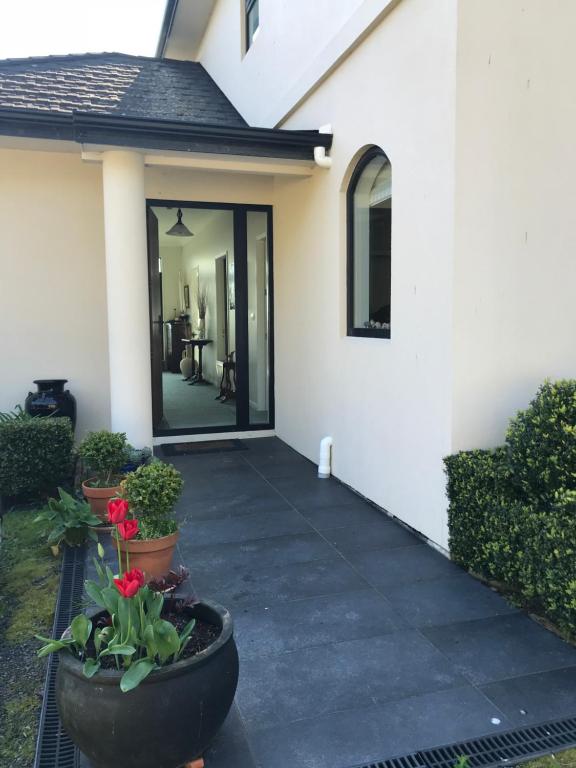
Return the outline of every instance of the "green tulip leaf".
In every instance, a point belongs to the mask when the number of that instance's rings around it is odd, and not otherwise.
[[[74,642],[79,645],[84,649],[86,646],[92,630],[92,623],[83,613],[74,618],[71,624],[71,632]]]
[[[103,602],[106,609],[110,614],[115,614],[118,612],[119,594],[115,587],[107,587],[101,590],[102,598]]]
[[[153,623],[154,638],[158,656],[163,664],[171,656],[177,653],[180,647],[180,640],[177,632],[174,626],[166,620],[158,619]]]
[[[90,678],[94,676],[98,672],[100,668],[100,662],[92,658],[86,660],[83,666],[83,673],[85,677]]]
[[[121,691],[125,693],[134,689],[155,669],[156,665],[151,659],[146,658],[137,661],[129,667],[129,668],[122,676],[120,684]]]
[[[115,655],[128,656],[133,655],[136,651],[136,647],[129,645],[110,645],[99,655],[102,657],[108,655]]]
[[[86,581],[84,587],[85,585],[85,590],[88,595],[98,607],[106,608],[106,604],[103,597],[102,593],[102,589],[93,581]]]

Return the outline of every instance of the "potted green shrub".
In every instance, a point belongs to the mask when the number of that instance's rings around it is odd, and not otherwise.
[[[126,462],[128,447],[125,434],[102,430],[88,433],[79,446],[78,453],[84,464],[86,472],[90,475],[82,484],[82,492],[90,505],[94,514],[98,516],[102,522],[106,521],[107,507],[108,501],[120,493],[120,481],[122,480],[121,469]]]
[[[85,591],[98,607],[93,612],[77,615],[59,640],[38,637],[44,644],[37,654],[41,657],[53,652],[60,652],[56,684],[56,700],[63,728],[95,768],[118,766],[125,768],[172,768],[190,763],[203,753],[224,721],[233,702],[238,680],[238,657],[230,614],[217,604],[164,597],[144,585],[144,573],[135,567],[116,577],[103,561],[104,550],[99,546],[99,560],[95,559],[98,581],[85,581]]]
[[[120,488],[120,495],[124,505],[112,501],[110,505],[109,521],[118,526],[114,533],[123,560],[128,570],[128,558],[132,565],[142,570],[148,579],[164,577],[169,571],[178,536],[178,528],[174,515],[174,508],[182,490],[183,483],[181,475],[173,466],[159,461],[154,461],[135,470],[122,481]]]
[[[56,556],[62,541],[69,546],[82,546],[88,539],[97,540],[97,534],[92,528],[100,523],[100,519],[93,514],[89,505],[85,502],[80,502],[61,488],[58,488],[59,498],[50,498],[46,506],[35,519],[35,522],[46,521],[52,525],[47,540],[47,542]]]

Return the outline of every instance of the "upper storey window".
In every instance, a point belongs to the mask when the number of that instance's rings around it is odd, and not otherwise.
[[[368,336],[390,338],[391,318],[391,237],[392,215],[392,174],[389,159],[379,147],[373,147],[365,153],[356,166],[349,185],[347,198],[348,238],[348,336]]]
[[[259,29],[259,0],[245,0],[245,18],[246,40],[246,51],[250,48],[258,33]]]

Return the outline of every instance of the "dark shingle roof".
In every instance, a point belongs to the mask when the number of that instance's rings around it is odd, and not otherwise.
[[[139,57],[115,53],[103,53],[6,60],[0,61],[0,108],[14,108],[60,114],[79,112],[114,116],[179,121],[187,123],[241,127],[248,125],[201,65],[195,62]]]

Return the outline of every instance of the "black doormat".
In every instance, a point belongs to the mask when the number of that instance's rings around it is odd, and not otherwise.
[[[184,455],[197,455],[218,453],[236,451],[247,450],[247,446],[239,439],[227,439],[221,440],[195,442],[169,443],[160,445],[164,456],[169,457]]]

